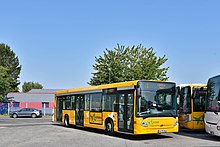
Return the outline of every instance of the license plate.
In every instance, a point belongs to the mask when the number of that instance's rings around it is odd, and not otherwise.
[[[158,133],[166,133],[168,131],[164,130],[158,130]]]

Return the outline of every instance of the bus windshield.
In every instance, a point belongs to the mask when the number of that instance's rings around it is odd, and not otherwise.
[[[207,96],[206,107],[206,111],[220,112],[220,77],[215,77],[217,78],[210,79],[208,82]]]
[[[173,116],[173,117],[177,116],[177,112],[176,108],[177,108],[176,104],[175,85],[174,83],[151,82],[145,82],[141,81],[143,82],[139,82],[140,92],[140,94],[137,99],[137,116],[141,116],[145,117],[152,116]]]

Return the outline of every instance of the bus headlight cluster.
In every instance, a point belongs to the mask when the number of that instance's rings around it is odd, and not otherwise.
[[[174,124],[174,126],[178,125],[178,121],[175,121]]]
[[[219,130],[220,132],[220,126],[217,126],[217,130]]]
[[[146,127],[148,127],[148,124],[147,123],[143,121],[141,124],[141,126]]]

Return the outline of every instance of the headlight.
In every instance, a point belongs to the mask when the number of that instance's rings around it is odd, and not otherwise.
[[[141,124],[141,126],[146,127],[148,127],[148,124],[147,123],[143,121]]]
[[[220,126],[217,126],[217,130],[219,130],[220,132]]]

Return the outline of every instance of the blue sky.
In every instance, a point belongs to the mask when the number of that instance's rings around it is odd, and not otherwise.
[[[129,46],[143,44],[146,48],[153,47],[158,56],[166,55],[168,60],[164,66],[169,66],[168,76],[170,81],[174,81],[178,84],[189,83],[206,83],[209,77],[219,74],[219,68],[217,63],[220,63],[220,1],[216,0],[209,1],[205,0],[185,0],[181,1],[171,0],[138,0],[134,1],[128,0],[113,0],[109,1],[97,0],[82,0],[78,1],[74,0],[67,0],[63,1],[53,0],[43,0],[33,1],[21,0],[17,1],[8,0],[6,1],[1,1],[0,18],[0,42],[8,44],[19,58],[22,69],[20,77],[21,85],[26,81],[33,81],[41,83],[46,88],[69,88],[86,86],[92,75],[93,70],[92,66],[95,62],[95,56],[102,56],[105,48],[112,49],[118,44]]]

